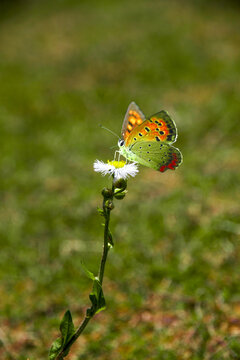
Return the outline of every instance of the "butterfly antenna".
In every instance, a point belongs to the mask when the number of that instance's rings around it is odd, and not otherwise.
[[[99,125],[100,127],[106,130],[117,137],[118,137],[119,140],[121,138],[115,133],[111,130],[107,128],[100,124]]]

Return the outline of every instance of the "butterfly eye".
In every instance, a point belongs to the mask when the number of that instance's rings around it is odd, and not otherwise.
[[[119,139],[118,144],[120,147],[124,145],[124,140],[120,140]]]

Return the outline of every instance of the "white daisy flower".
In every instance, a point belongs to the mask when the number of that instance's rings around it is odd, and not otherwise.
[[[105,163],[102,161],[96,160],[94,163],[93,168],[94,166],[94,171],[99,172],[104,176],[107,175],[111,175],[113,176],[115,181],[119,179],[126,179],[131,176],[131,177],[135,177],[137,175],[138,171],[138,167],[136,163],[132,163],[126,164],[126,162],[124,161],[107,161],[109,162]]]

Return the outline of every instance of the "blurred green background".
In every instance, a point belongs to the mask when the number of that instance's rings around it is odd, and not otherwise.
[[[162,174],[142,167],[138,176],[128,182],[128,194],[124,201],[116,201],[111,223],[115,246],[109,255],[104,283],[107,309],[95,317],[72,350],[68,358],[73,360],[102,359],[124,360],[141,359],[171,360],[186,359],[240,359],[240,283],[239,279],[240,245],[239,187],[240,177],[240,126],[240,6],[235,1],[109,1],[1,1],[0,10],[0,192],[1,196],[0,219],[0,311],[0,358],[4,360],[21,359],[46,359],[50,345],[59,334],[59,322],[65,310],[71,309],[75,325],[79,324],[88,305],[91,283],[81,270],[80,261],[84,260],[90,271],[97,272],[102,246],[102,220],[95,210],[101,203],[101,189],[111,182],[93,171],[93,161],[112,159],[117,139],[97,126],[101,123],[119,134],[125,112],[130,101],[134,100],[147,116],[165,108],[175,120],[179,135],[176,145],[183,153],[184,161],[178,170]]]

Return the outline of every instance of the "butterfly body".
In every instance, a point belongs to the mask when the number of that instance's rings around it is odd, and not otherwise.
[[[181,164],[182,160],[181,152],[176,148],[170,145],[177,140],[177,131],[175,123],[173,121],[165,111],[161,111],[147,119],[146,119],[141,111],[133,101],[129,106],[123,123],[122,134],[123,139],[119,140],[119,152],[127,159],[141,164],[159,171],[164,172],[169,169],[174,170]]]

